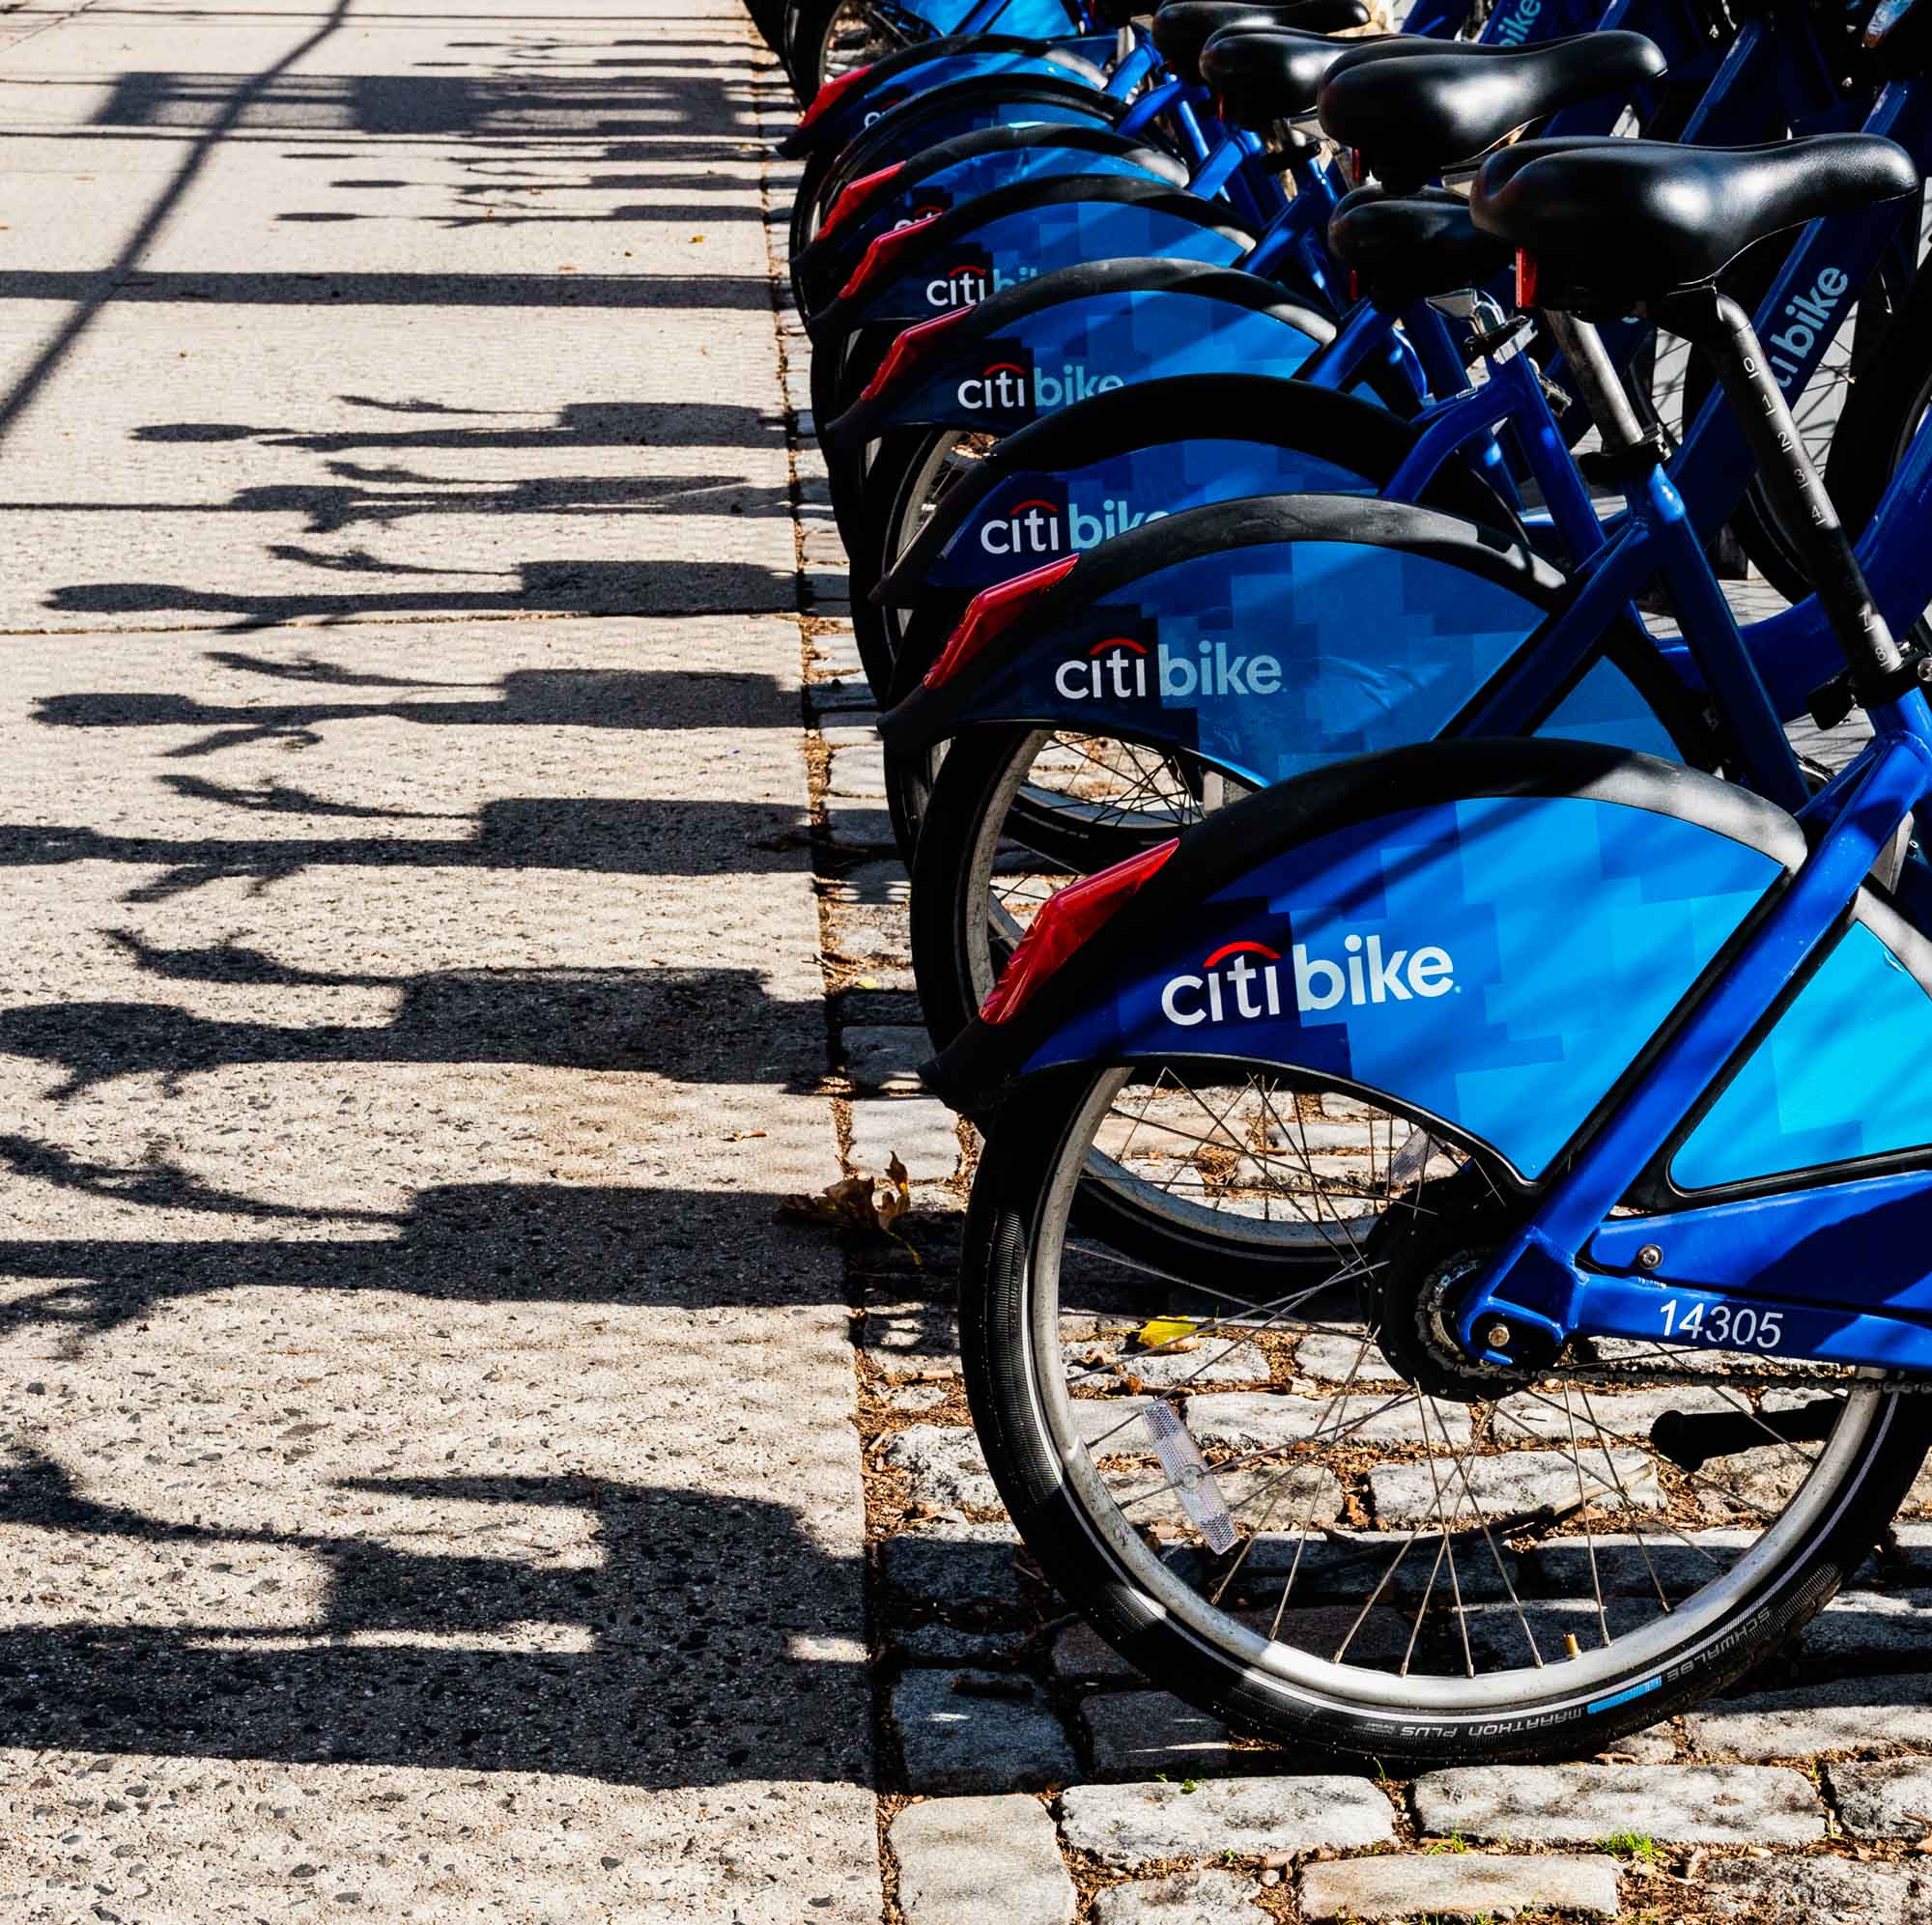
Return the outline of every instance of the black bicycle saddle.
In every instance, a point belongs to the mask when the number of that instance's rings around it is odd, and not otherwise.
[[[1241,127],[1258,129],[1311,115],[1324,75],[1341,58],[1409,58],[1435,44],[1418,37],[1396,35],[1367,36],[1337,40],[1316,32],[1236,26],[1219,30],[1201,53],[1200,79],[1216,95],[1223,117]]]
[[[1508,267],[1512,254],[1508,244],[1475,229],[1467,203],[1461,195],[1435,186],[1409,197],[1394,197],[1377,185],[1351,190],[1337,206],[1327,226],[1330,250],[1350,270],[1360,294],[1383,308],[1400,308],[1426,297],[1481,286]]]
[[[1397,63],[1345,56],[1331,66],[1318,93],[1322,129],[1345,147],[1356,149],[1378,180],[1400,193],[1418,187],[1449,165],[1472,159],[1521,126],[1588,99],[1626,93],[1665,71],[1663,54],[1643,35],[1606,30],[1524,47],[1425,42],[1428,52]]]
[[[1744,248],[1773,233],[1878,201],[1915,194],[1921,184],[1918,167],[1902,148],[1883,137],[1842,132],[1727,150],[1612,138],[1525,141],[1490,157],[1477,175],[1469,204],[1475,226],[1529,258],[1537,305],[1618,314],[1714,278]]]
[[[1317,36],[1364,25],[1371,15],[1361,0],[1169,0],[1153,16],[1152,37],[1157,49],[1177,77],[1200,82],[1200,58],[1207,41],[1218,32],[1229,29],[1289,28],[1305,30]]]

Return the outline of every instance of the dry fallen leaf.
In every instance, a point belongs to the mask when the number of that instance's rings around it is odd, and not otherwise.
[[[890,1232],[891,1226],[910,1209],[909,1173],[895,1151],[891,1157],[887,1169],[885,1189],[874,1191],[874,1206],[880,1229]]]
[[[834,1182],[815,1195],[791,1195],[780,1204],[780,1216],[798,1216],[838,1229],[882,1234],[902,1245],[918,1265],[923,1260],[895,1226],[910,1209],[909,1172],[895,1152],[883,1179],[862,1171]]]

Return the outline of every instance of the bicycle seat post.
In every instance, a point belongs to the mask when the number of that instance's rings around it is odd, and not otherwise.
[[[1649,444],[1662,460],[1662,446],[1640,424],[1629,396],[1609,357],[1597,327],[1568,311],[1549,309],[1543,315],[1573,377],[1580,401],[1599,430],[1606,455],[1626,455]]]
[[[1897,697],[1905,659],[1874,603],[1858,559],[1811,461],[1782,391],[1769,368],[1747,314],[1712,285],[1704,285],[1674,293],[1654,305],[1654,317],[1711,354],[1729,402],[1755,459],[1759,474],[1845,653],[1855,687],[1867,707]]]

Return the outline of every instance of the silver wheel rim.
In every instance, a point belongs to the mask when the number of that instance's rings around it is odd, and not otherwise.
[[[1495,1623],[1521,1617],[1524,1640],[1543,1661],[1428,1671],[1414,1667],[1421,1639],[1410,1639],[1406,1671],[1347,1660],[1351,1634],[1344,1630],[1341,1662],[1285,1641],[1235,1613],[1230,1598],[1219,1603],[1187,1579],[1187,1554],[1201,1556],[1201,1533],[1183,1524],[1169,1542],[1150,1543],[1143,1519],[1127,1515],[1142,1500],[1122,1507],[1121,1472],[1105,1470],[1124,1430],[1096,1428],[1092,1391],[1096,1373],[1091,1360],[1068,1372],[1060,1284],[1069,1247],[1082,1261],[1094,1258],[1092,1244],[1068,1245],[1065,1229],[1074,1187],[1087,1172],[1083,1150],[1128,1073],[1117,1071],[1098,1077],[1063,1147],[1029,1252],[1030,1413],[1092,1538],[1124,1570],[1170,1624],[1220,1657],[1305,1698],[1366,1714],[1411,1713],[1454,1721],[1516,1715],[1581,1702],[1640,1673],[1681,1661],[1720,1635],[1771,1574],[1832,1526],[1857,1488],[1856,1473],[1893,1416],[1892,1400],[1870,1375],[1844,1377],[1834,1428],[1813,1455],[1787,1444],[1804,1463],[1790,1472],[1803,1479],[1775,1511],[1758,1506],[1769,1520],[1733,1565],[1650,1613],[1632,1613],[1628,1596],[1604,1590],[1601,1571],[1615,1535],[1590,1526],[1591,1512],[1618,1509],[1609,1466],[1632,1447],[1628,1433],[1583,1413],[1567,1386],[1562,1397],[1572,1415],[1567,1453],[1577,1464],[1579,1490],[1593,1501],[1577,1510],[1584,1534],[1563,1542],[1585,1546],[1596,1588],[1577,1621],[1587,1628],[1593,1614],[1602,1628],[1599,1639],[1580,1638],[1576,1649],[1538,1647],[1534,1619],[1559,1600],[1512,1590],[1498,1601],[1465,1606],[1459,1587],[1454,1613],[1463,1628],[1463,1653],[1469,1654],[1468,1627],[1484,1612],[1480,1634],[1487,1641]],[[1293,1338],[1299,1353],[1311,1334],[1332,1340],[1352,1333],[1290,1306],[1307,1304],[1317,1292],[1299,1282],[1277,1300],[1232,1307],[1200,1324],[1202,1352],[1183,1351],[1184,1369],[1167,1373],[1170,1388],[1154,1392],[1153,1401],[1194,1403],[1197,1384],[1238,1345],[1258,1346],[1270,1329]],[[1480,1460],[1473,1444],[1458,1453],[1445,1428],[1428,1458],[1452,1490],[1451,1505],[1427,1531],[1417,1526],[1407,1559],[1421,1549],[1436,1563],[1414,1618],[1418,1625],[1448,1597],[1457,1559],[1473,1567],[1483,1551],[1482,1541],[1462,1524],[1465,1500],[1452,1494],[1462,1477],[1480,1519],[1482,1513],[1467,1467]],[[1293,1454],[1281,1450],[1208,1457],[1208,1468],[1222,1492],[1236,1472],[1264,1488],[1264,1471],[1278,1472]],[[1420,1405],[1438,1403],[1400,1385],[1366,1388],[1352,1372],[1330,1398],[1406,1396]],[[1673,1546],[1678,1538],[1699,1549],[1666,1509],[1644,1515],[1653,1546]],[[1589,1473],[1591,1447],[1576,1441],[1586,1420],[1605,1447],[1604,1472]],[[1350,1410],[1331,1439],[1336,1449],[1353,1444],[1363,1427]],[[1293,1575],[1283,1585],[1273,1629],[1293,1608]],[[1304,1541],[1330,1534],[1315,1530],[1313,1505],[1299,1527]],[[1432,1656],[1455,1647],[1434,1634],[1427,1649]],[[1628,1507],[1635,1501],[1624,1468],[1618,1481]],[[1448,1552],[1451,1571],[1443,1574],[1436,1543]],[[1484,1521],[1483,1532],[1507,1526],[1508,1518]],[[1121,1421],[1139,1431],[1145,1420],[1125,1414]],[[1378,1604],[1371,1595],[1361,1606],[1364,1616]],[[1142,1283],[1154,1273],[1133,1264]],[[1633,1621],[1612,1631],[1611,1617]],[[1687,1380],[1683,1396],[1700,1388]],[[1308,1441],[1323,1442],[1318,1428]],[[1170,1478],[1165,1494],[1178,1494]]]

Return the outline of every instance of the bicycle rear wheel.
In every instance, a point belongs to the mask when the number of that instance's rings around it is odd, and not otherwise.
[[[1093,1157],[1122,1110],[1178,1074],[1212,1113],[1228,1096],[1197,1062],[1037,1076],[1000,1119],[975,1180],[960,1288],[965,1359],[975,1425],[1010,1519],[1063,1594],[1153,1682],[1252,1734],[1409,1766],[1585,1754],[1698,1700],[1767,1656],[1828,1600],[1904,1498],[1925,1449],[1907,1399],[1870,1373],[1790,1378],[1770,1363],[1633,1344],[1576,1346],[1535,1378],[1468,1385],[1441,1358],[1429,1310],[1434,1287],[1492,1248],[1511,1207],[1477,1147],[1428,1158],[1328,1283],[1252,1262],[1164,1275],[1077,1221]],[[1249,1137],[1236,1140],[1249,1184],[1306,1199],[1317,1172]],[[1278,1116],[1337,1101],[1400,1121],[1362,1091],[1268,1090]]]
[[[782,54],[801,105],[809,105],[825,83],[928,36],[916,19],[878,0],[802,0],[785,10]]]

